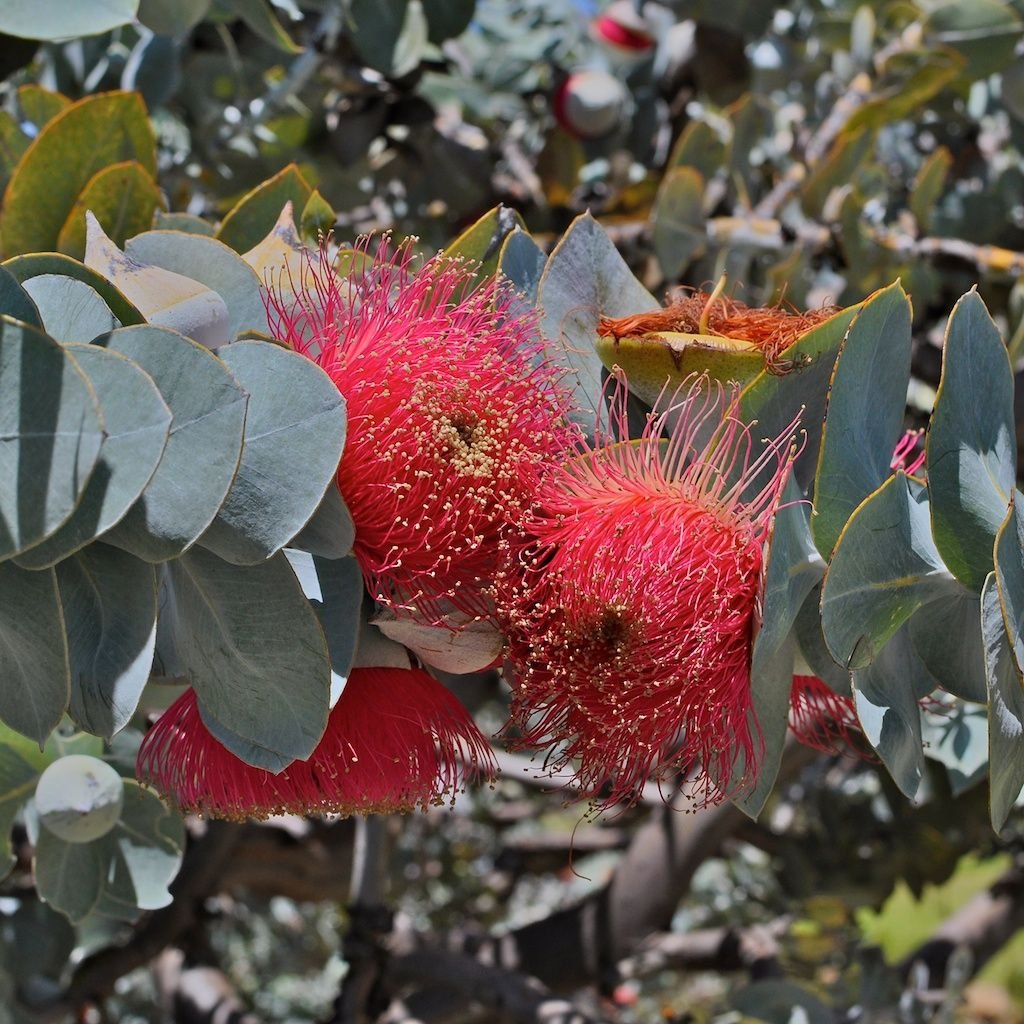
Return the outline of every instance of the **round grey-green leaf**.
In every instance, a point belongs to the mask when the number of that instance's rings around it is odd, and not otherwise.
[[[35,876],[40,897],[77,923],[93,912],[121,920],[134,921],[143,911],[168,905],[172,898],[167,887],[180,868],[184,846],[184,829],[180,817],[164,805],[160,798],[134,781],[125,779],[124,784],[124,802],[119,821],[111,831],[95,841],[81,844],[67,843],[47,830],[41,830],[35,856]]]
[[[355,536],[354,523],[337,487],[329,486],[319,506],[305,526],[289,543],[289,547],[327,559],[339,559],[348,556],[351,552]]]
[[[179,230],[156,230],[137,235],[125,243],[125,254],[139,262],[164,269],[198,281],[221,296],[227,308],[229,338],[235,338],[239,333],[249,330],[268,332],[267,316],[260,279],[249,265],[233,250],[217,239]]]
[[[355,658],[356,650],[363,625],[362,612],[364,597],[363,578],[356,559],[352,557],[327,559],[314,556],[304,551],[289,549],[284,553],[304,593],[317,615],[326,638],[331,659],[331,678],[330,707],[334,707],[342,693]]]
[[[63,617],[55,576],[52,569],[33,573],[7,561],[0,564],[0,647],[0,721],[42,745],[61,720],[68,703],[70,686],[68,657]]]
[[[86,755],[71,755],[57,759],[45,769],[36,785],[35,802],[41,824],[60,839],[70,843],[87,843],[106,835],[119,821],[124,798],[124,786],[120,775],[102,760]]]
[[[345,440],[346,426],[345,403],[336,386],[322,369],[301,355],[267,342],[247,341],[226,346],[218,353],[250,397],[241,462],[230,491],[213,523],[200,540],[200,544],[226,560],[241,564],[253,564],[268,559],[305,527],[333,483]]]
[[[77,507],[68,520],[46,540],[18,556],[19,565],[36,569],[56,564],[117,524],[139,497],[156,470],[166,446],[172,419],[171,412],[150,376],[130,359],[111,350],[89,345],[72,345],[67,347],[91,382],[102,404],[107,435],[100,452],[100,457]]]
[[[28,293],[11,273],[5,268],[0,265],[0,313],[42,329],[42,320],[38,310]]]
[[[58,564],[56,572],[65,621],[71,676],[70,713],[75,722],[89,732],[107,739],[124,727],[134,713],[153,664],[157,621],[157,582],[154,567],[117,548],[97,542]]]
[[[129,357],[152,378],[173,415],[169,438],[156,472],[127,514],[103,539],[150,562],[160,562],[180,556],[207,529],[225,499],[239,465],[248,398],[224,363],[201,345],[173,331],[151,326],[123,328],[97,340],[98,344]]]
[[[69,518],[81,497],[98,458],[104,435],[104,424],[93,387],[70,354],[54,340],[32,326],[0,316],[0,560],[35,545],[56,530]]]
[[[310,756],[326,728],[331,678],[331,664],[324,633],[283,552],[256,566],[237,567],[198,547],[167,565],[164,588],[174,607],[166,622],[173,635],[167,638],[192,681],[204,720],[216,719],[245,744],[225,744],[240,757],[274,772],[281,769],[282,762]],[[265,752],[256,763],[253,748]]]
[[[99,294],[87,284],[70,277],[54,274],[42,274],[26,280],[22,286],[32,299],[39,311],[43,321],[43,327],[50,336],[64,343],[73,342],[87,343],[97,336],[118,328],[121,324]]]

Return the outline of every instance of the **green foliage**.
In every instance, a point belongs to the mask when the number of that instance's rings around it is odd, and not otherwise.
[[[152,182],[129,202],[137,205],[136,213],[129,217],[110,192],[118,189],[118,173],[109,169],[126,161],[133,161],[130,175],[136,183],[156,173],[155,141],[141,97],[128,93],[112,93],[86,98],[71,105],[48,121],[14,168],[6,189],[0,221],[0,241],[7,256],[57,249],[61,235],[73,251],[84,236],[79,232],[86,208],[78,199],[88,197],[100,200],[105,214],[115,216],[107,231],[128,230],[148,208],[150,217],[155,206]],[[43,204],[36,200],[41,194],[47,197]]]
[[[135,159],[110,164],[99,171],[90,179],[76,199],[56,239],[56,249],[81,259],[84,254],[86,245],[85,215],[88,210],[103,224],[107,233],[119,243],[149,228],[156,210],[164,208],[164,200],[149,170]]]
[[[251,249],[268,234],[276,222],[286,202],[291,202],[296,210],[303,211],[314,191],[296,164],[289,164],[277,174],[243,196],[225,217],[217,233],[219,240],[241,254]]]
[[[951,314],[943,348],[942,376],[930,422],[927,445],[928,485],[931,498],[935,543],[952,572],[968,587],[980,590],[991,568],[993,542],[1010,502],[1016,476],[1017,452],[1013,407],[1013,378],[1005,346],[978,293],[970,292],[959,301]]]
[[[501,638],[483,627],[450,634],[373,612],[353,557],[354,525],[332,480],[345,440],[345,405],[321,369],[262,339],[269,329],[260,290],[268,265],[245,262],[291,202],[302,239],[386,225],[476,264],[479,281],[501,271],[539,316],[549,355],[564,369],[592,429],[610,367],[625,367],[635,396],[649,403],[695,368],[739,383],[755,450],[799,417],[805,439],[765,559],[762,619],[753,644],[752,692],[765,754],[756,781],[737,802],[752,816],[769,806],[785,741],[796,655],[839,693],[852,692],[864,735],[903,794],[944,805],[934,771],[959,794],[985,775],[983,707],[986,702],[991,825],[1011,828],[1024,777],[1024,530],[1017,507],[1012,365],[1024,328],[1009,286],[1023,269],[1020,6],[993,0],[879,6],[690,4],[702,34],[688,57],[670,49],[620,72],[631,97],[621,122],[605,139],[578,141],[554,124],[552,91],[560,75],[604,56],[573,3],[429,0],[312,5],[284,24],[285,5],[235,0],[90,4],[43,0],[3,6],[0,31],[36,39],[90,35],[88,41],[48,42],[11,77],[0,119],[0,245],[0,597],[0,842],[17,820],[35,841],[37,901],[0,920],[0,989],[28,934],[48,936],[30,970],[54,986],[75,939],[51,907],[76,922],[129,921],[166,903],[185,839],[179,820],[131,780],[118,824],[89,843],[64,843],[41,825],[31,799],[42,769],[67,752],[101,756],[127,735],[151,678],[194,683],[207,727],[241,758],[275,772],[312,751],[353,665],[410,665],[409,650],[439,668],[470,672],[494,661]],[[760,355],[714,354],[690,344],[596,344],[599,318],[653,311],[673,283],[701,286],[725,273],[753,301],[848,304],[765,366]],[[739,1011],[788,1022],[797,1004],[814,1020],[823,1009],[801,989],[755,986],[733,1001]],[[909,384],[914,424],[930,414],[924,485],[889,471],[893,447],[904,427]],[[981,278],[949,317],[934,404],[924,379],[947,302]],[[949,718],[937,724],[918,704],[940,685]],[[66,740],[56,731],[65,715],[93,735]],[[881,817],[857,819],[859,845]],[[94,213],[113,247],[86,225]],[[997,323],[1015,338],[1009,360]]]
[[[590,215],[584,215],[574,222],[550,255],[539,283],[537,304],[543,315],[543,331],[552,345],[552,357],[567,371],[568,381],[580,410],[581,424],[592,430],[602,398],[602,379],[601,364],[594,350],[600,316],[624,316],[649,311],[658,304],[633,276],[603,229]]]
[[[140,497],[107,536],[107,540],[153,563],[181,555],[209,527],[227,495],[239,466],[248,398],[224,363],[196,343],[166,329],[146,326],[122,329],[97,339],[97,344],[128,357],[152,378],[174,418],[161,460]]]
[[[44,540],[17,556],[18,564],[31,569],[47,568],[72,554],[119,523],[142,493],[153,476],[165,452],[172,423],[172,413],[150,376],[136,363],[112,350],[90,345],[71,345],[66,348],[90,382],[104,412],[104,436],[97,463],[70,517]]]
[[[669,279],[678,278],[684,269],[697,257],[703,254],[706,246],[703,224],[702,200],[705,181],[695,168],[683,166],[670,169],[663,180],[652,213],[653,226],[652,243],[663,273]]]
[[[352,548],[352,522],[331,483],[345,440],[345,403],[323,371],[298,355],[259,340],[224,346],[222,359],[177,332],[145,324],[111,330],[109,299],[136,320],[143,319],[107,279],[67,257],[25,255],[10,262],[3,278],[6,309],[83,335],[94,344],[60,343],[26,323],[4,319],[0,403],[8,420],[4,519],[8,561],[0,564],[5,613],[0,623],[0,658],[5,682],[0,691],[0,720],[42,745],[66,713],[95,735],[110,739],[131,720],[152,671],[193,679],[211,729],[244,758],[276,770],[311,752],[324,728],[333,680],[336,700],[354,657],[363,584],[350,559],[319,562],[324,594],[307,602],[280,550],[291,541],[337,560]],[[139,826],[135,841],[112,833],[76,851],[47,834],[39,841],[37,881],[41,895],[76,921],[93,912],[127,919],[167,901],[165,887],[180,858],[180,843],[155,816],[159,801],[140,791],[125,804]],[[128,259],[108,246],[96,263],[150,304],[166,271],[191,271],[185,297],[208,282],[225,295],[231,336],[267,325],[253,270],[222,243],[200,235],[156,230],[135,236]],[[5,745],[4,828],[20,811],[42,764],[19,743]],[[235,567],[209,551],[189,548],[197,542],[242,565]]]
[[[915,651],[939,685],[948,692],[968,701],[984,704],[987,700],[984,643],[982,632],[982,611],[978,595],[961,588],[949,595],[930,601],[926,614],[913,616],[908,625],[911,641]]]
[[[119,322],[97,292],[84,283],[71,278],[43,274],[27,280],[23,287],[36,305],[44,310],[43,327],[50,337],[63,343],[87,343],[93,338],[120,326]]]
[[[173,899],[167,887],[180,868],[185,836],[181,819],[157,797],[133,780],[124,780],[124,801],[119,822],[113,829],[94,841],[85,843],[68,843],[42,826],[36,840],[35,875],[38,892],[42,899],[77,924],[92,915],[132,922],[144,912],[166,906]]]
[[[68,350],[35,328],[4,317],[0,320],[0,557],[10,557],[39,543],[64,523],[80,501],[99,456],[104,436],[104,424],[94,389]]]
[[[157,627],[157,577],[153,567],[129,554],[99,542],[60,562],[55,569],[68,644],[71,687],[68,713],[82,730],[109,739],[126,726],[135,712],[152,667]]]
[[[101,4],[78,3],[74,0],[9,0],[0,14],[0,32],[32,39],[56,39],[95,35],[123,24],[134,17],[139,7],[139,0],[108,0]]]
[[[837,663],[855,669],[868,667],[906,621],[928,602],[956,593],[957,585],[941,560],[931,535],[927,491],[919,483],[897,471],[857,507],[843,529],[830,562],[822,594],[822,621],[825,639]]]
[[[204,285],[223,299],[227,312],[227,330],[229,339],[250,331],[267,332],[267,318],[260,288],[262,283],[252,268],[231,249],[219,241],[199,234],[171,230],[145,231],[130,239],[125,248],[125,255],[141,264],[156,267],[182,275]]]
[[[993,829],[1002,829],[1014,804],[1024,786],[1024,759],[1021,755],[1024,748],[1024,680],[1016,663],[1006,627],[1003,610],[994,574],[990,574],[982,593],[982,630],[985,647],[985,662],[989,704],[989,758],[991,778],[991,814]]]
[[[837,357],[851,323],[861,307],[854,306],[842,311],[806,333],[780,354],[779,361],[786,371],[780,374],[765,369],[741,393],[740,414],[745,423],[757,422],[760,426],[759,434],[765,437],[779,437],[797,417],[805,438],[803,451],[796,463],[795,471],[803,486],[811,477],[811,468],[817,462],[827,391]]]
[[[236,564],[253,564],[270,558],[302,530],[317,508],[334,478],[345,437],[345,402],[330,378],[310,360],[276,345],[258,341],[240,342],[224,347],[219,355],[249,396],[241,460],[229,492],[216,517],[199,542],[207,549]],[[303,394],[303,407],[296,409],[292,396]]]
[[[755,713],[763,737],[764,753],[754,787],[738,803],[744,811],[755,817],[761,812],[774,786],[786,738],[793,676],[796,640],[794,632],[797,617],[808,596],[824,576],[825,564],[811,538],[808,512],[799,499],[799,490],[792,478],[784,495],[785,505],[777,515],[764,578],[763,626],[754,641],[751,668],[751,687]]]
[[[242,759],[271,771],[279,771],[293,760],[310,756],[326,726],[331,664],[323,632],[283,553],[258,565],[237,567],[198,547],[167,564],[161,624],[167,626],[167,646],[161,646],[164,657],[172,649],[175,661],[187,668],[208,728]]]
[[[867,666],[853,672],[853,689],[857,715],[864,735],[903,794],[912,800],[916,794],[926,770],[922,741],[921,709],[919,703],[934,688],[934,683],[915,654],[905,630],[896,634]]]
[[[506,241],[515,230],[525,231],[525,226],[520,216],[514,211],[499,206],[490,211],[469,227],[445,248],[445,253],[453,258],[460,259],[475,267],[478,280],[485,280],[494,276]]]
[[[100,759],[87,754],[73,754],[59,758],[47,766],[37,782],[34,798],[35,809],[41,827],[63,841],[72,844],[86,844],[103,837],[115,827],[120,819],[124,803],[124,785],[120,775],[110,766]]]
[[[27,292],[21,286],[16,278],[5,268],[0,267],[0,313],[38,328],[43,326],[40,318],[38,309]]]
[[[85,284],[95,292],[122,326],[134,326],[145,322],[143,315],[119,290],[115,285],[94,270],[71,258],[57,253],[39,253],[15,257],[3,263],[3,268],[24,287],[38,277],[48,278],[53,277],[73,280]],[[65,312],[55,303],[46,309],[50,317],[65,317]]]
[[[910,372],[911,316],[910,301],[898,283],[872,296],[860,309],[843,342],[829,386],[828,401],[815,480],[813,534],[820,551],[827,556],[834,550],[843,526],[855,508],[889,476],[891,456],[902,430],[905,401]]]

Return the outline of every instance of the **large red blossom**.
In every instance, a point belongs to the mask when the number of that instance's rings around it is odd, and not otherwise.
[[[493,775],[495,769],[489,745],[457,698],[423,670],[383,667],[354,669],[330,715],[324,736],[308,760],[295,762],[277,775],[246,763],[224,747],[203,724],[194,690],[189,689],[169,707],[145,735],[137,760],[137,775],[183,811],[227,819],[263,818],[282,813],[315,813],[360,814],[399,811],[440,803],[466,782]]]
[[[557,771],[571,766],[582,793],[605,806],[634,799],[646,778],[685,769],[691,772],[690,794],[701,803],[714,802],[752,780],[763,747],[752,709],[750,687],[751,642],[761,579],[762,551],[792,459],[791,429],[752,459],[750,430],[736,418],[736,392],[724,394],[704,379],[666,413],[650,418],[641,439],[626,444],[623,381],[613,399],[614,428],[544,479],[537,506],[495,587],[509,641],[508,655],[516,677],[511,721],[521,746],[552,749],[547,764]]]
[[[496,282],[474,289],[471,271],[450,259],[435,257],[418,268],[408,243],[393,250],[385,239],[344,254],[351,269],[339,278],[323,250],[303,278],[311,284],[292,300],[271,294],[269,311],[278,337],[325,368],[348,403],[348,437],[338,472],[338,484],[356,525],[355,553],[374,598],[399,609],[410,605],[439,619],[445,606],[478,616],[488,610],[482,592],[495,570],[500,540],[528,511],[545,466],[562,452],[572,435],[564,414],[568,403],[541,354],[535,319],[509,289]]]

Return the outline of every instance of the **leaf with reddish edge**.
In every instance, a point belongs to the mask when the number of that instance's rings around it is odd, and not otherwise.
[[[33,253],[8,259],[1,266],[23,285],[35,277],[49,275],[68,277],[86,284],[96,292],[123,326],[132,326],[146,323],[146,318],[125,296],[117,287],[97,272],[68,256],[57,253]]]
[[[520,215],[512,209],[499,205],[481,217],[445,248],[445,255],[470,261],[475,267],[477,281],[482,282],[493,277],[498,268],[505,242],[515,230],[525,231],[525,226]]]

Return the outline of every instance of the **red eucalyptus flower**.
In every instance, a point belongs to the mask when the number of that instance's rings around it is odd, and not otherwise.
[[[836,693],[816,676],[797,675],[793,679],[790,703],[790,728],[799,742],[822,752],[831,754],[854,753],[860,754],[864,747],[860,725],[853,700]]]
[[[270,295],[270,312],[278,337],[325,368],[347,401],[348,435],[337,480],[356,527],[355,553],[373,597],[396,608],[410,604],[438,619],[446,602],[472,616],[489,610],[482,592],[494,573],[501,538],[530,508],[543,468],[563,451],[573,436],[563,414],[568,402],[556,385],[554,371],[540,359],[540,341],[533,316],[522,311],[512,291],[495,282],[472,290],[472,272],[451,260],[436,256],[417,269],[409,242],[393,250],[385,237],[371,254],[369,240],[348,257],[350,271],[339,279],[323,249],[303,279],[313,284],[293,299]]]
[[[490,746],[460,702],[442,685],[421,669],[383,668],[354,668],[330,716],[324,736],[308,760],[294,762],[278,775],[247,764],[224,747],[203,724],[194,690],[189,689],[169,707],[145,735],[137,758],[136,774],[182,810],[226,819],[265,818],[282,813],[317,813],[358,814],[399,811],[440,803],[464,783],[494,774]]]
[[[688,788],[699,802],[713,803],[750,781],[763,745],[752,715],[750,684],[751,645],[761,580],[762,550],[792,461],[791,430],[769,442],[760,457],[750,458],[750,429],[736,418],[737,390],[726,396],[724,416],[722,390],[699,380],[681,402],[649,421],[639,441],[626,441],[624,381],[621,376],[612,402],[614,429],[544,478],[535,511],[495,588],[509,641],[508,657],[518,677],[511,708],[519,745],[540,748],[556,745],[548,764],[558,771],[572,764],[581,792],[606,806],[633,799],[647,776],[698,765]],[[741,755],[747,778],[729,782]]]
[[[901,470],[908,475],[916,475],[925,465],[927,454],[921,440],[924,430],[907,430],[895,447],[889,467],[894,471]]]

